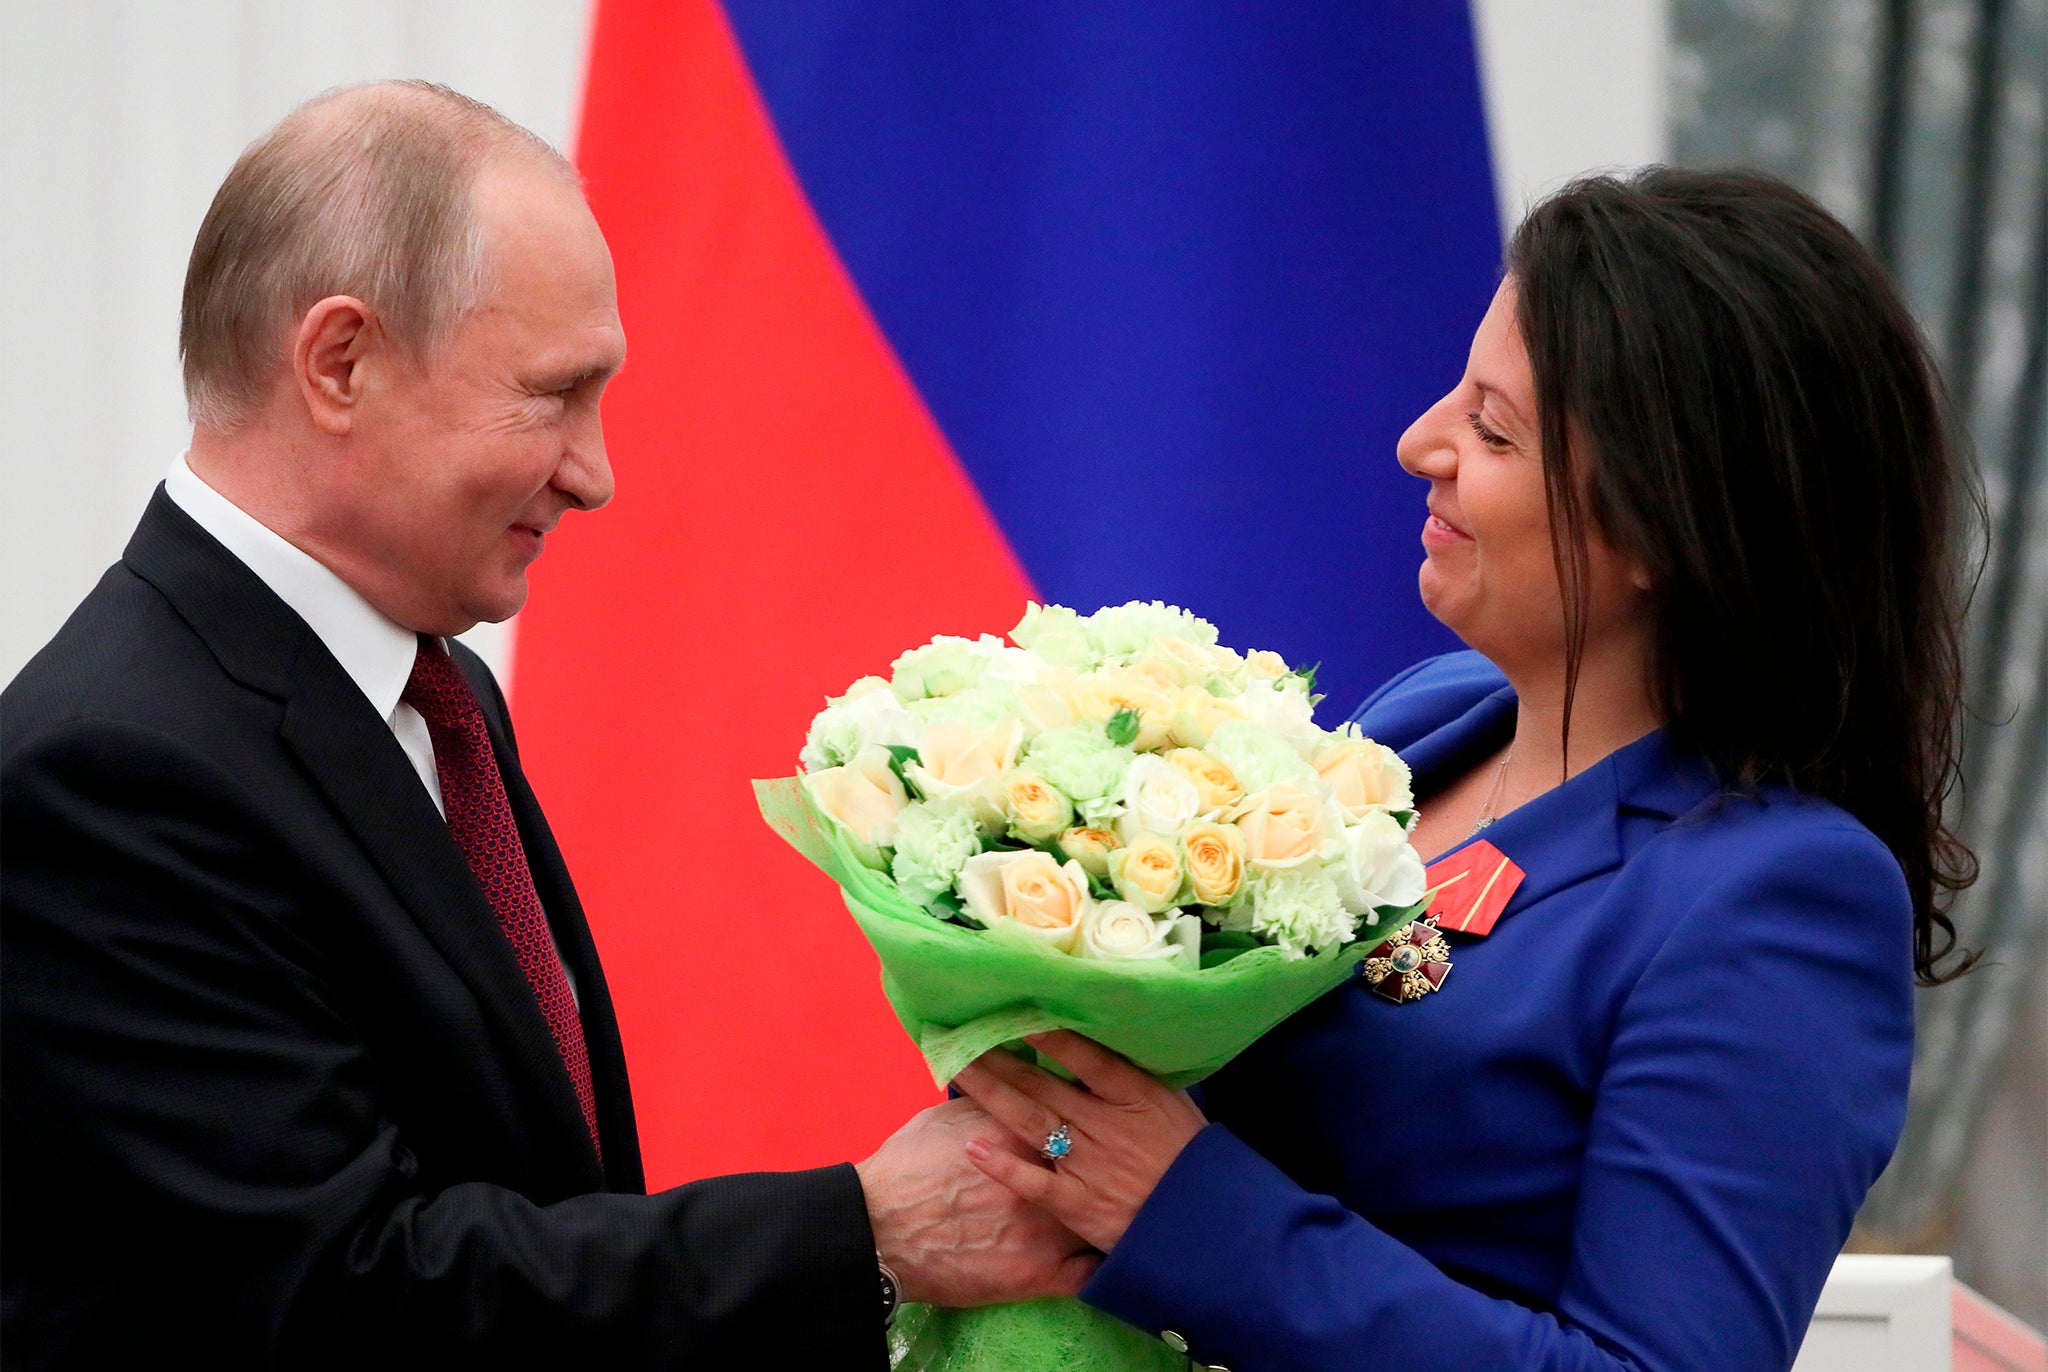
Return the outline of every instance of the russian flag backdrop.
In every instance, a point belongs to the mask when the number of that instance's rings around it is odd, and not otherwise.
[[[600,0],[577,157],[616,260],[631,362],[607,396],[607,435],[620,493],[606,512],[565,522],[536,571],[515,665],[523,757],[577,876],[620,1010],[652,1186],[730,1170],[797,1167],[862,1156],[936,1092],[879,994],[876,965],[826,879],[785,849],[754,813],[748,779],[785,774],[822,699],[934,633],[1003,632],[1030,596],[1087,609],[1138,597],[1181,603],[1218,622],[1226,641],[1317,663],[1337,715],[1393,670],[1451,643],[1414,596],[1423,489],[1393,463],[1394,440],[1453,380],[1495,283],[1500,247],[1471,21],[1463,1],[1099,5],[923,0]]]

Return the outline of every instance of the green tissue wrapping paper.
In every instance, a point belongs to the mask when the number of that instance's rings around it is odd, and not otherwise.
[[[859,862],[835,827],[816,811],[797,776],[754,783],[761,814],[794,848],[838,883],[849,910],[880,958],[884,995],[941,1087],[983,1052],[1053,1028],[1069,1028],[1121,1054],[1175,1088],[1188,1086],[1211,1074],[1296,1011],[1345,982],[1368,950],[1421,915],[1423,904],[1379,917],[1356,944],[1292,960],[1277,946],[1206,955],[1200,971],[1150,962],[1108,962],[1077,958],[944,922],[900,895],[889,877]],[[890,1339],[895,1372],[1124,1372],[1152,1368],[1186,1372],[1188,1360],[1154,1338],[1076,1300],[1055,1300],[969,1310],[906,1306]]]

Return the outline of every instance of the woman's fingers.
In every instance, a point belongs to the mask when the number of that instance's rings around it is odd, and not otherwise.
[[[1139,1104],[1165,1089],[1153,1078],[1123,1058],[1089,1039],[1070,1030],[1061,1029],[1026,1037],[1027,1042],[1068,1069],[1100,1100],[1118,1106]]]
[[[1078,1096],[1074,1089],[1003,1051],[997,1049],[960,1071],[953,1083],[1027,1146],[1037,1150],[1062,1124],[1074,1128],[1072,1119],[1055,1106],[1060,1098],[1051,1086]]]
[[[973,1165],[1024,1200],[1059,1217],[1060,1184],[1064,1179],[1050,1169],[1036,1165],[992,1146],[983,1140],[973,1140],[966,1147],[966,1153]]]

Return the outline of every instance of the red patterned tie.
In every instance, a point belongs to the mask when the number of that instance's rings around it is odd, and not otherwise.
[[[418,711],[428,725],[448,828],[491,905],[543,1012],[572,1083],[594,1146],[602,1157],[587,1048],[575,1001],[550,933],[494,755],[484,716],[467,682],[439,640],[423,635],[402,700]]]

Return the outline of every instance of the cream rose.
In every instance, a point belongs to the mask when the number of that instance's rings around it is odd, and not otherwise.
[[[1246,719],[1246,713],[1233,701],[1217,697],[1202,687],[1183,688],[1172,700],[1168,728],[1168,742],[1180,747],[1202,748],[1206,746],[1217,729],[1225,723]]]
[[[1173,843],[1157,834],[1140,833],[1127,846],[1112,853],[1109,859],[1109,880],[1121,898],[1150,913],[1158,913],[1176,905],[1184,875],[1179,855]]]
[[[1217,812],[1233,806],[1243,797],[1244,791],[1232,769],[1219,759],[1199,749],[1183,747],[1169,751],[1164,757],[1188,776],[1200,794],[1202,812]]]
[[[984,828],[994,832],[1005,822],[1000,793],[1002,776],[1014,766],[1023,735],[1022,725],[1014,719],[1006,719],[984,729],[958,721],[942,721],[931,725],[924,735],[918,761],[905,768],[905,775],[924,799],[956,803],[969,809]]]
[[[1279,782],[1238,806],[1235,821],[1243,833],[1248,866],[1261,871],[1277,871],[1303,867],[1316,861],[1327,830],[1323,800],[1305,787],[1289,782]]]
[[[1245,664],[1248,674],[1253,680],[1274,681],[1290,674],[1290,669],[1284,659],[1277,653],[1269,650],[1255,650],[1245,655]]]
[[[1414,808],[1409,769],[1392,750],[1366,737],[1341,736],[1317,752],[1311,761],[1349,820],[1358,821],[1372,811],[1404,811]]]
[[[1235,899],[1243,887],[1245,842],[1243,833],[1236,825],[1204,821],[1190,826],[1184,834],[1182,844],[1189,887],[1195,900],[1204,905],[1225,906]]]
[[[1153,670],[1158,676],[1171,678],[1173,688],[1202,686],[1217,673],[1218,662],[1213,649],[1171,635],[1159,635],[1154,637],[1141,662],[1155,664]]]
[[[1190,915],[1161,920],[1125,900],[1094,901],[1084,918],[1074,953],[1079,957],[1124,961],[1172,961],[1194,970],[1199,966],[1199,921]]]
[[[1104,880],[1108,879],[1110,854],[1118,845],[1114,834],[1104,829],[1090,826],[1078,826],[1068,830],[1059,837],[1056,845],[1066,857],[1079,863],[1090,876]]]
[[[909,797],[891,765],[891,756],[884,747],[865,748],[844,765],[806,774],[805,785],[818,808],[848,835],[853,852],[869,867],[885,870],[886,864],[879,850],[893,844],[899,814],[909,803]]]
[[[1063,953],[1072,951],[1090,900],[1087,875],[1075,861],[1061,865],[1041,850],[984,852],[968,859],[957,881],[966,911],[987,928],[1023,937]]]
[[[1184,827],[1205,811],[1201,789],[1185,770],[1157,754],[1139,754],[1131,763],[1118,799],[1124,810],[1118,822],[1119,833],[1130,839],[1143,832],[1176,837]]]
[[[1000,794],[1009,833],[1026,843],[1041,844],[1051,841],[1072,824],[1074,816],[1072,804],[1065,795],[1051,785],[1038,773],[1027,768],[1019,768],[1011,771],[1003,781]]]

